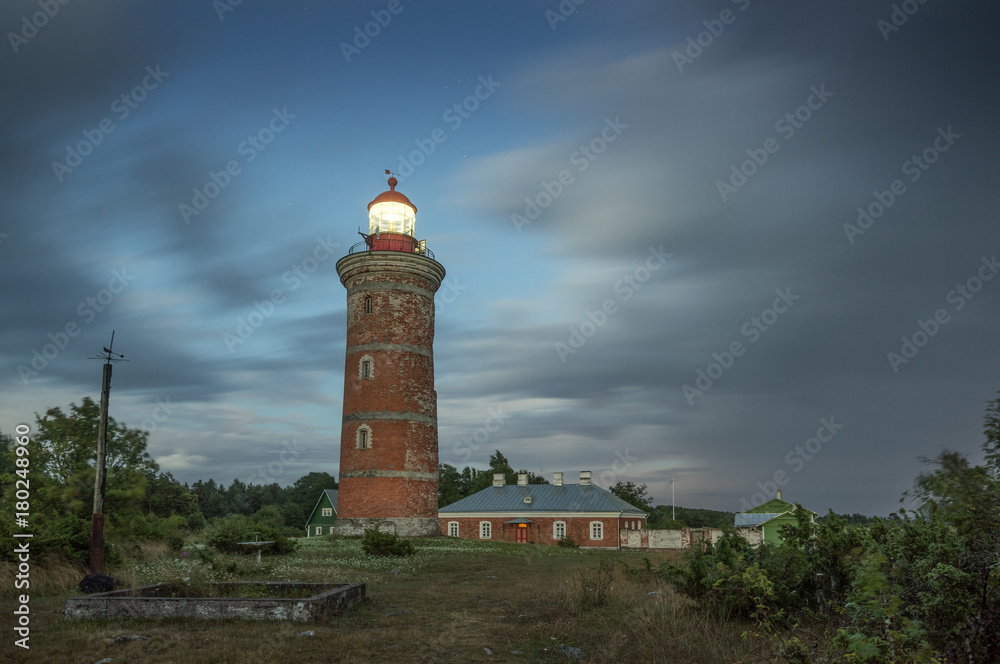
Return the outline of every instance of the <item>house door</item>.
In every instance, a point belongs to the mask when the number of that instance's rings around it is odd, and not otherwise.
[[[526,524],[518,524],[518,526],[515,530],[515,543],[527,543],[528,539],[527,537],[528,533],[528,529]]]

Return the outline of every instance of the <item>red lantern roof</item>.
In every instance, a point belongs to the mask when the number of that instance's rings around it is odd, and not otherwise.
[[[416,208],[406,196],[399,192],[395,191],[395,186],[399,183],[395,177],[389,177],[388,182],[390,189],[378,195],[368,206],[369,211],[374,204],[384,202],[397,202],[406,204],[416,212]]]

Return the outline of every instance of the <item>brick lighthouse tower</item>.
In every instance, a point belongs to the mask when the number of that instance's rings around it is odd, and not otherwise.
[[[338,505],[335,532],[345,535],[356,534],[373,527],[402,536],[439,536],[440,528],[437,514],[438,464],[438,434],[433,359],[435,309],[434,298],[446,272],[414,234],[416,208],[405,195],[395,190],[397,178],[389,177],[389,190],[378,195],[369,205],[369,234],[335,265],[347,293],[347,334]]]

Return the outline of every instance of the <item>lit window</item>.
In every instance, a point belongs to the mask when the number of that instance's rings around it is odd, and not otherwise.
[[[480,539],[491,539],[491,522],[487,521],[481,521],[480,524]]]
[[[373,314],[373,298],[370,296],[366,296],[364,299],[364,314]]]
[[[324,517],[328,517],[332,516],[332,508],[322,508],[322,516]]]
[[[553,524],[553,536],[556,540],[566,538],[566,526],[565,522],[558,521]]]
[[[356,445],[357,449],[371,449],[372,440],[371,439],[371,429],[366,425],[362,425],[357,431]]]
[[[448,536],[453,537],[459,537],[459,522],[455,521],[448,522]]]
[[[590,538],[593,540],[603,540],[603,523],[598,521],[590,523]]]

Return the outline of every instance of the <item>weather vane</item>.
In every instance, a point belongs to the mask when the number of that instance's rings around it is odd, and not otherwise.
[[[88,359],[102,359],[106,361],[106,365],[112,362],[130,361],[131,360],[126,360],[124,355],[119,353],[112,352],[115,331],[113,329],[111,340],[109,347],[103,347],[103,353],[96,356],[87,358]]]

